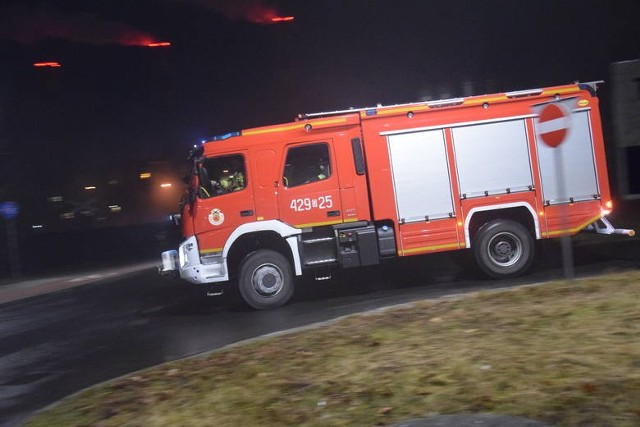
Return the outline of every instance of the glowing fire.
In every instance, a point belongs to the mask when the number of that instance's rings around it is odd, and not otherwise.
[[[57,62],[37,62],[32,65],[35,67],[41,68],[46,67],[57,68],[61,67],[61,64]]]
[[[265,4],[261,1],[254,1],[256,0],[243,3],[230,3],[236,5],[227,9],[225,14],[232,19],[238,19],[257,24],[272,24],[276,23],[289,22],[294,20],[293,16],[282,16],[277,9]]]
[[[0,38],[8,38],[23,44],[31,44],[50,39],[57,39],[79,43],[99,45],[117,44],[128,46],[157,47],[169,47],[172,43],[165,41],[157,41],[156,37],[127,23],[106,19],[94,13],[71,13],[57,9],[48,5],[34,8],[23,6],[15,7],[10,18],[11,25],[6,28],[0,25]],[[266,0],[180,0],[196,3],[200,6],[211,8],[225,15],[228,19],[239,20],[256,24],[274,24],[291,22],[296,18],[281,14],[277,9],[266,4]],[[34,65],[45,67],[56,67],[60,65]],[[0,10],[0,16],[5,11]]]
[[[295,18],[292,16],[288,16],[284,17],[275,17],[271,18],[271,22],[276,23],[286,22],[290,22],[294,20]]]

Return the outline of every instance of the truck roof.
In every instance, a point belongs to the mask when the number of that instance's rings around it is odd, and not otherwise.
[[[296,120],[299,120],[358,112],[364,117],[376,115],[380,113],[402,113],[413,110],[419,111],[437,108],[458,106],[461,105],[476,105],[487,103],[505,102],[514,99],[528,97],[546,97],[555,95],[559,95],[586,90],[595,96],[598,85],[605,82],[601,80],[599,81],[587,82],[583,83],[577,82],[567,85],[553,86],[545,88],[526,89],[500,93],[451,98],[447,99],[434,100],[391,105],[383,105],[379,104],[374,107],[356,108],[326,112],[299,114]]]
[[[354,108],[324,112],[299,114],[292,122],[245,129],[216,136],[204,140],[202,144],[225,141],[239,137],[266,135],[279,132],[319,129],[343,125],[356,124],[360,121],[384,115],[407,114],[445,108],[464,107],[502,103],[524,98],[530,99],[556,97],[582,91],[587,91],[595,96],[597,88],[604,81],[593,81],[584,83],[576,82],[571,84],[498,93],[446,99],[390,105],[378,105],[374,107]]]

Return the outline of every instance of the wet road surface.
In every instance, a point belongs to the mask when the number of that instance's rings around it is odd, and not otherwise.
[[[544,242],[538,249],[538,259],[529,275],[515,280],[503,281],[479,280],[458,265],[458,257],[442,254],[396,261],[384,266],[340,272],[329,282],[304,281],[300,283],[290,304],[277,310],[260,312],[247,309],[232,295],[207,299],[189,284],[173,279],[159,277],[153,268],[121,277],[107,277],[94,283],[0,305],[0,423],[2,427],[20,425],[34,412],[68,395],[87,387],[133,371],[218,348],[246,339],[328,320],[353,313],[423,299],[458,293],[540,282],[562,277],[562,265],[558,243]],[[576,275],[582,276],[640,267],[640,239],[594,236],[574,241]]]

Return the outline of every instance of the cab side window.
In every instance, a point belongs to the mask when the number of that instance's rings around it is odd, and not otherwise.
[[[202,162],[198,164],[199,187],[197,195],[201,198],[208,198],[243,190],[247,184],[245,161],[243,155],[238,154],[209,158],[204,158]]]
[[[283,180],[284,186],[289,188],[323,180],[329,178],[331,175],[329,148],[327,143],[316,143],[306,145],[293,147],[288,150],[285,165],[283,176]]]

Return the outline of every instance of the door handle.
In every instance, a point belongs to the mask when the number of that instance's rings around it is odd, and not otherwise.
[[[254,211],[252,210],[244,210],[240,211],[240,216],[243,217],[249,217],[254,215]]]
[[[332,211],[328,211],[327,214],[328,217],[333,217],[340,216],[340,210],[334,210]]]

